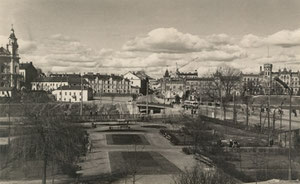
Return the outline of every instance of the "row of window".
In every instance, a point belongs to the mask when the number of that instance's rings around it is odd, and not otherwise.
[[[80,95],[83,94],[81,92],[77,92],[79,96]],[[62,95],[62,92],[60,90],[59,95]],[[63,93],[66,95],[68,95],[68,92]],[[70,97],[72,94],[72,92],[69,92]],[[74,97],[76,94],[76,92],[73,92]]]

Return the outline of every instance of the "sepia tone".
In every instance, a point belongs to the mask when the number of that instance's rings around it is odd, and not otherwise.
[[[162,0],[0,0],[0,131],[0,184],[70,183],[85,184],[111,183],[156,184],[209,184],[258,183],[263,184],[284,183],[288,184],[299,183],[300,175],[300,37],[300,1],[296,0]]]

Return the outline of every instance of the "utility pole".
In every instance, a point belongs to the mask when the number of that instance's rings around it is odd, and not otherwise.
[[[268,113],[267,111],[268,119],[268,144],[270,147],[270,105],[271,99],[270,101],[271,95],[271,73],[270,71],[269,78],[269,87],[268,102]]]
[[[233,110],[233,120],[235,124],[237,122],[236,111],[236,106],[235,95],[235,91],[233,94],[233,105],[234,103]]]
[[[145,80],[147,80],[146,83],[146,113],[148,116],[149,111],[148,113],[148,79]]]
[[[80,73],[81,83],[81,98],[80,111],[80,116],[84,115],[83,114],[83,83],[82,79],[83,81],[82,76]]]
[[[8,146],[10,146],[11,138],[11,128],[10,113],[10,100],[9,98],[8,105],[8,121],[9,125],[8,132]]]
[[[293,92],[293,88],[288,86],[288,85],[277,77],[276,76],[275,81],[279,82],[279,83],[285,88],[289,91],[290,98],[289,99],[289,151],[288,160],[289,158],[288,179],[291,180],[292,178],[292,171],[291,164],[292,166],[291,159],[292,139],[291,122],[292,105],[292,98]],[[292,77],[292,74],[290,74],[290,77]]]
[[[290,89],[290,97],[289,112],[289,168],[288,179],[291,180],[292,169],[291,166],[291,145],[292,141],[291,130],[291,119],[292,103],[292,93],[293,91],[291,87]]]

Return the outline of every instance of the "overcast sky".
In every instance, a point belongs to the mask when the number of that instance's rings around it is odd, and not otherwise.
[[[14,24],[15,34],[19,38],[21,62],[31,61],[46,72],[85,72],[89,71],[105,73],[123,73],[129,70],[137,70],[144,69],[155,77],[159,77],[166,68],[175,69],[176,63],[185,71],[192,71],[197,69],[201,74],[213,69],[217,66],[225,64],[239,68],[244,72],[258,72],[260,65],[271,61],[276,69],[286,67],[295,70],[300,69],[300,0],[295,0],[0,0],[0,44],[5,45],[11,28],[11,24]]]

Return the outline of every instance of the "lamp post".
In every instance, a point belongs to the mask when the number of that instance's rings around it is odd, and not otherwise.
[[[290,96],[289,101],[289,156],[288,154],[289,160],[288,177],[289,180],[291,180],[292,171],[291,164],[291,145],[292,141],[291,130],[291,117],[292,105],[292,101],[293,89],[287,85],[287,84],[277,77],[273,78],[285,88],[289,91],[289,98]]]

